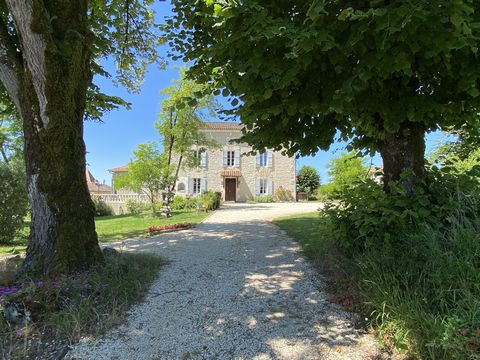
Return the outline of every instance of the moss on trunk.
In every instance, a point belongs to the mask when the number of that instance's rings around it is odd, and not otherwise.
[[[103,259],[98,243],[94,221],[95,210],[87,186],[85,176],[85,146],[83,140],[83,119],[86,102],[86,92],[91,80],[91,74],[89,69],[91,37],[87,25],[87,1],[51,1],[44,5],[35,1],[32,29],[45,39],[45,72],[44,95],[47,101],[46,112],[48,124],[42,124],[38,92],[31,75],[27,69],[23,75],[21,106],[21,113],[24,124],[25,140],[25,152],[30,200],[32,204],[32,217],[30,238],[23,270],[32,273],[60,273],[80,271]]]

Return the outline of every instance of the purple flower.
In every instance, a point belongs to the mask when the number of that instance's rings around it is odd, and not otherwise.
[[[24,336],[24,332],[21,330],[17,330],[16,332],[16,336],[19,337],[20,337]]]
[[[14,286],[10,286],[12,287],[0,287],[0,297],[7,295],[12,295],[18,292],[19,291],[18,287]]]

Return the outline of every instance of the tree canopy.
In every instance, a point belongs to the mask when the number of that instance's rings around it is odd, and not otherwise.
[[[478,55],[480,28],[480,2],[471,0],[455,1],[352,1],[315,0],[289,1],[212,1],[187,2],[173,0],[175,15],[166,24],[174,56],[183,56],[185,60],[193,63],[188,75],[196,79],[208,82],[232,97],[230,115],[239,116],[247,129],[243,139],[257,148],[286,148],[290,154],[310,155],[327,148],[337,137],[350,142],[350,147],[382,152],[387,180],[399,180],[401,172],[411,169],[421,178],[423,170],[425,132],[473,123],[477,119],[480,99]]]
[[[208,147],[215,147],[216,143],[200,132],[204,120],[209,116],[215,116],[218,105],[211,94],[208,94],[207,85],[190,80],[185,77],[186,68],[180,70],[180,79],[175,81],[173,85],[162,90],[160,94],[168,96],[161,102],[161,110],[158,116],[158,120],[155,125],[163,142],[164,153],[166,154],[168,164],[171,165],[173,160],[173,153],[177,156],[176,161],[177,161],[173,185],[176,180],[180,167],[185,166],[198,166],[199,159],[191,150],[195,148],[198,150]]]
[[[88,26],[90,32],[88,42],[91,54],[90,59],[90,68],[92,80],[95,75],[114,79],[117,84],[126,87],[129,91],[138,92],[148,65],[152,63],[156,63],[163,68],[165,61],[158,56],[158,47],[164,41],[159,32],[159,26],[156,22],[152,6],[155,0],[110,0],[106,1],[90,0],[88,4]],[[129,108],[130,104],[121,98],[103,93],[99,87],[93,81],[88,85],[85,119],[100,121],[104,113],[122,106]],[[2,0],[0,4],[0,43],[9,50],[5,55],[12,57],[9,52],[17,52],[17,60],[21,61],[22,48],[21,39],[6,1]],[[4,83],[0,82],[0,104],[9,105],[10,113],[16,112],[11,104],[12,99],[3,87]],[[116,72],[112,74],[105,70],[104,64],[105,60],[112,60],[115,64]],[[51,20],[53,26],[60,18],[53,14]],[[61,9],[61,1],[56,1],[56,8]],[[39,6],[38,12],[49,11],[46,7],[43,11]],[[55,26],[55,31],[61,30],[59,26]]]
[[[355,187],[359,181],[367,179],[369,177],[374,175],[366,165],[367,159],[353,151],[348,153],[342,152],[339,156],[332,158],[330,162],[327,165],[329,180],[327,184],[322,186],[320,192],[322,196],[329,197],[336,197],[344,191]]]
[[[310,196],[314,195],[320,185],[320,177],[318,173],[317,169],[311,166],[304,165],[300,169],[297,176],[298,190],[306,193]]]

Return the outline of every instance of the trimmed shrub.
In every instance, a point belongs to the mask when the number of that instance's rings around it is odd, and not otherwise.
[[[94,198],[92,199],[93,201],[95,206],[95,210],[96,216],[109,216],[113,215],[113,211],[111,207],[102,200],[104,199],[98,198]]]
[[[0,162],[0,243],[8,243],[12,242],[24,224],[24,219],[28,209],[28,202],[26,190],[26,178],[21,164],[10,165]]]

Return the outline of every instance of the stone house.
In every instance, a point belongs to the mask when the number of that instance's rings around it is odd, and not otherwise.
[[[91,172],[87,169],[86,170],[85,174],[88,188],[90,193],[93,194],[111,194],[113,191],[112,187],[109,186],[104,183],[100,183],[97,179],[95,179]]]
[[[296,199],[296,166],[294,157],[289,157],[275,151],[268,151],[254,155],[247,155],[252,149],[249,145],[230,142],[240,137],[243,125],[237,123],[219,122],[205,122],[202,131],[206,137],[216,142],[220,146],[215,148],[192,148],[199,160],[199,166],[191,168],[182,168],[179,173],[178,179],[176,183],[176,194],[187,196],[196,196],[205,191],[221,192],[223,201],[244,202],[261,195],[275,195],[279,189],[288,190],[292,194],[292,199]],[[115,177],[116,170],[125,171],[125,167],[110,169]]]

